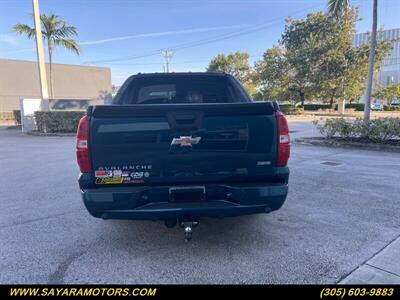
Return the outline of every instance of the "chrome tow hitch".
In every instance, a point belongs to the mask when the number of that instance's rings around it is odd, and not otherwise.
[[[184,229],[184,236],[186,241],[187,241],[191,240],[193,231],[193,228],[197,226],[200,223],[197,221],[193,221],[194,220],[190,221],[185,221],[181,222],[181,227],[185,228]]]
[[[179,222],[179,226],[184,229],[184,236],[186,241],[187,241],[191,240],[193,231],[193,228],[197,226],[199,223],[198,219],[166,219],[165,221],[164,219],[164,223],[167,228],[174,228]]]

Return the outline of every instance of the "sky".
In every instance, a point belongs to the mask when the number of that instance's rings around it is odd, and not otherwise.
[[[54,13],[78,29],[79,36],[75,38],[81,46],[82,52],[79,56],[60,48],[54,53],[54,63],[82,64],[111,67],[113,85],[120,85],[128,76],[141,72],[163,72],[164,59],[160,50],[168,48],[172,49],[171,70],[176,72],[185,71],[204,71],[212,58],[221,53],[229,53],[237,51],[249,52],[251,64],[259,60],[266,49],[277,43],[283,32],[286,18],[290,16],[297,19],[305,17],[308,12],[327,11],[326,0],[40,0],[40,12],[48,14]],[[0,58],[30,60],[36,60],[35,42],[11,32],[12,26],[17,23],[32,24],[32,0],[0,0]],[[378,0],[378,27],[387,29],[400,28],[400,0]],[[362,20],[357,23],[357,32],[365,32],[371,30],[372,0],[349,0],[352,5],[359,7],[359,13]]]

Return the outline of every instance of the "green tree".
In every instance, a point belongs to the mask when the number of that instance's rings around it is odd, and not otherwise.
[[[326,14],[322,12],[308,14],[305,19],[297,20],[290,18],[288,19],[280,45],[267,50],[262,60],[256,63],[256,82],[260,85],[259,89],[269,96],[293,97],[293,92],[303,104],[306,99],[328,101],[333,105],[337,100],[354,100],[359,99],[364,87],[368,64],[369,47],[365,45],[357,48],[353,47],[352,41],[355,31],[355,24],[358,19],[356,9],[348,9],[343,16],[340,23]],[[390,45],[382,42],[378,44],[377,53],[378,63],[374,66],[378,68]]]
[[[266,99],[282,101],[296,101],[296,94],[292,92],[289,88],[292,81],[291,70],[285,56],[285,49],[278,45],[276,45],[271,48],[266,50],[261,60],[255,63],[253,78],[254,81],[257,86],[258,90],[257,98],[262,99]]]
[[[286,23],[285,30],[282,36],[281,43],[285,50],[285,55],[287,63],[290,67],[290,72],[291,80],[289,88],[292,91],[297,92],[303,106],[305,99],[315,99],[317,95],[316,75],[319,70],[321,62],[321,56],[325,50],[325,40],[329,34],[329,26],[325,23],[326,19],[323,13],[319,13],[309,13],[305,19],[296,20],[292,18],[288,18]]]
[[[373,0],[373,17],[371,38],[370,49],[368,61],[368,74],[367,85],[366,100],[364,114],[364,124],[368,125],[370,117],[370,110],[372,90],[373,78],[374,74],[375,52],[377,41],[377,0]],[[329,12],[333,18],[337,20],[341,20],[343,16],[345,16],[350,7],[349,0],[328,0],[328,4]]]
[[[321,62],[315,77],[315,82],[318,87],[318,96],[329,100],[332,106],[339,99],[343,100],[358,101],[360,98],[365,88],[365,78],[367,77],[368,69],[369,45],[364,45],[357,47],[353,47],[352,40],[355,33],[355,24],[358,19],[357,12],[353,7],[344,12],[341,18],[341,23],[324,14],[325,21],[328,28],[327,36],[323,37],[325,42],[320,58]],[[375,72],[379,69],[383,59],[387,54],[391,47],[390,43],[386,42],[378,42],[376,49],[376,57]]]
[[[387,101],[387,104],[389,104],[395,99],[400,99],[400,84],[392,84],[385,86],[381,86],[374,92],[373,96],[376,98]]]
[[[236,52],[228,55],[220,54],[211,60],[207,68],[207,72],[208,71],[222,72],[230,74],[234,76],[241,81],[246,89],[251,96],[255,93],[255,89],[252,80],[252,69],[249,63],[249,59],[250,55],[245,52]]]
[[[41,14],[40,18],[42,25],[42,32],[43,38],[47,43],[47,48],[49,60],[50,75],[50,97],[53,98],[52,64],[53,60],[53,52],[56,47],[62,47],[66,49],[76,53],[78,56],[80,53],[80,48],[78,44],[75,40],[70,37],[77,36],[77,31],[75,27],[69,25],[64,21],[59,18],[59,16],[52,14],[51,15]],[[26,35],[27,37],[31,39],[35,38],[35,28],[25,24],[17,24],[13,26],[13,31],[17,33]]]
[[[260,86],[260,90],[266,94],[279,95],[278,98],[287,98],[300,101],[303,106],[306,99],[311,100],[321,97],[320,83],[318,78],[323,62],[322,58],[329,49],[327,45],[327,39],[331,38],[332,32],[331,24],[325,23],[328,19],[324,13],[321,12],[313,14],[308,14],[306,19],[296,20],[292,18],[288,18],[282,38],[279,45],[267,50],[264,55],[262,60],[256,63],[256,74],[257,82]]]

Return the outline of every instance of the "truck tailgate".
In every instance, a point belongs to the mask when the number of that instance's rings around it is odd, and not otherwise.
[[[134,185],[187,184],[225,182],[260,181],[267,182],[277,180],[275,170],[277,151],[277,128],[275,110],[271,103],[260,103],[198,104],[128,105],[98,106],[89,108],[90,126],[89,142],[90,154],[93,170],[93,184],[97,186]]]

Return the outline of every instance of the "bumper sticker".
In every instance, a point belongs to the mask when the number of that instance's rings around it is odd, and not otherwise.
[[[97,170],[95,170],[95,183],[98,184],[139,184],[144,183],[144,179],[150,177],[150,172],[146,171],[130,171],[125,168],[121,169],[120,167],[101,167]],[[152,165],[136,167],[136,169],[151,169]]]
[[[123,178],[121,177],[117,178],[96,178],[96,184],[121,184],[123,182]]]
[[[144,174],[144,172],[132,172],[131,175],[132,178],[135,179],[139,179],[143,178]]]
[[[122,171],[120,170],[114,170],[113,172],[113,176],[114,178],[118,178],[122,176]]]
[[[99,178],[103,178],[112,177],[113,175],[112,171],[98,170],[96,171],[95,172],[95,177]]]

